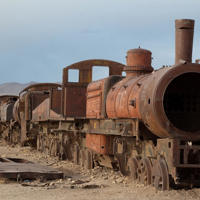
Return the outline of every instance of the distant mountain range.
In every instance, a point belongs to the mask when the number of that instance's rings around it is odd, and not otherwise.
[[[15,82],[10,82],[8,83],[0,84],[0,95],[6,95],[4,94],[14,95],[18,95],[20,91],[24,89],[26,87],[30,85],[35,83],[36,82],[31,82],[23,84]]]

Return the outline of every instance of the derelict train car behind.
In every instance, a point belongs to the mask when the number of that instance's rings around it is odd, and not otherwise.
[[[48,117],[53,119],[59,117],[60,117],[60,103],[59,99],[61,98],[61,85],[56,83],[36,83],[38,84],[33,84],[27,87],[21,91],[19,95],[19,99],[15,103],[13,109],[13,117],[15,122],[10,127],[8,141],[15,144],[18,143],[22,145],[27,145],[36,146],[37,135],[39,131],[39,127],[37,122],[38,120],[43,121]],[[49,101],[49,97],[51,97],[52,101]]]
[[[14,95],[1,95],[0,98],[0,132],[1,136],[7,140],[9,140],[9,134],[10,124],[14,122],[13,111],[13,109],[14,105],[18,98],[18,96]]]

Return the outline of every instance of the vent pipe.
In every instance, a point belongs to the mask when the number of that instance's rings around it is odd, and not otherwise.
[[[179,20],[175,20],[175,59],[175,64],[184,63],[182,62],[187,62],[191,63],[192,61],[192,54],[193,42],[194,24],[194,20],[190,19],[177,19]]]

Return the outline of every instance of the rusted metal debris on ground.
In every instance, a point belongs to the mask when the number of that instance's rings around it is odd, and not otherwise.
[[[47,180],[59,179],[63,178],[64,174],[61,172],[57,170],[50,167],[41,165],[24,159],[16,158],[4,158],[0,157],[0,178],[16,179],[17,181],[20,180],[30,179],[31,180],[38,179],[42,179],[40,178]]]

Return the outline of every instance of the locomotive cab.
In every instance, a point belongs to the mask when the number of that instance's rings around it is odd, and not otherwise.
[[[62,113],[64,117],[86,117],[86,104],[87,88],[88,84],[92,81],[93,77],[93,73],[92,73],[94,65],[95,66],[103,67],[107,66],[109,70],[109,76],[114,75],[121,75],[123,70],[124,65],[113,61],[106,60],[102,60],[98,59],[99,60],[87,60],[76,63],[69,66],[63,69],[63,76],[62,97]],[[69,77],[69,71],[72,70],[76,70],[80,73],[77,79],[77,82],[70,82]]]

